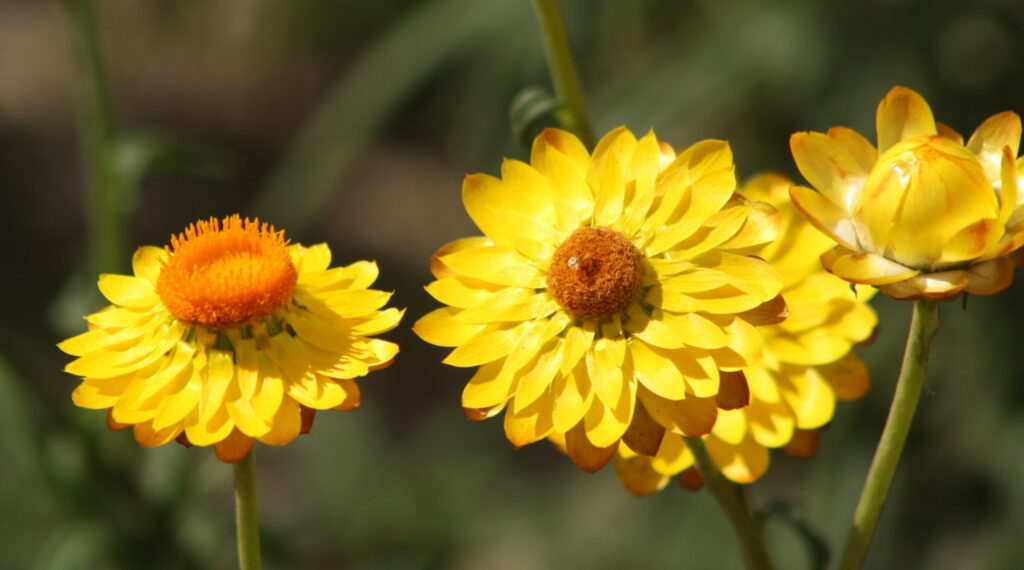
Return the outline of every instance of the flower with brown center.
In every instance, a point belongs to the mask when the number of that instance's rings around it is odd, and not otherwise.
[[[733,388],[721,382],[722,370],[737,370],[758,360],[761,354],[761,337],[754,325],[777,322],[785,307],[776,297],[782,284],[772,267],[752,255],[774,238],[778,214],[771,206],[736,196],[731,152],[724,141],[702,141],[678,154],[650,133],[639,140],[623,127],[605,135],[591,155],[572,134],[549,128],[534,141],[530,164],[510,160],[503,163],[501,179],[481,174],[467,177],[463,186],[464,207],[485,236],[459,239],[441,248],[431,261],[435,280],[426,290],[445,305],[420,319],[413,328],[426,342],[455,348],[444,361],[456,367],[478,368],[463,391],[462,404],[471,419],[483,419],[503,412],[506,436],[519,447],[550,436],[564,437],[570,457],[585,470],[597,470],[615,453],[620,441],[658,442],[664,434],[704,435],[711,430],[718,413],[717,397]]]

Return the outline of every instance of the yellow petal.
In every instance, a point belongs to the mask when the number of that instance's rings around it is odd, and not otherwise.
[[[504,427],[506,436],[514,446],[521,447],[544,438],[550,433],[553,427],[552,420],[552,412],[553,398],[549,391],[529,406],[517,412],[511,409],[506,410],[504,418]]]
[[[215,452],[216,457],[220,460],[227,463],[236,463],[245,457],[249,452],[255,440],[236,429],[227,437],[216,443]]]
[[[587,435],[584,431],[584,427],[582,423],[565,434],[565,444],[566,452],[577,466],[588,472],[595,472],[605,465],[610,458],[614,455],[618,447],[617,443],[604,447],[597,447],[589,441]],[[600,405],[595,399],[595,404]]]
[[[585,413],[590,409],[594,396],[590,386],[590,381],[586,371],[585,363],[581,362],[568,374],[562,373],[556,378],[553,390],[555,396],[552,413],[553,427],[556,432],[563,433],[568,431],[582,420]]]
[[[465,178],[462,191],[463,203],[467,212],[483,233],[498,245],[514,249],[530,259],[543,259],[550,256],[559,241],[560,231],[554,226],[551,212],[554,195],[546,179],[533,171],[526,183],[518,183],[518,179],[501,180],[485,174],[470,175]],[[514,169],[524,171],[531,167],[509,160],[503,168],[504,172]]]
[[[656,395],[645,387],[641,385],[636,392],[648,412],[659,424],[690,437],[695,437],[707,434],[711,431],[719,411],[713,398],[700,398],[692,397],[681,400],[667,400]]]
[[[513,402],[513,409],[520,410],[533,403],[546,391],[552,390],[553,381],[561,366],[563,353],[563,342],[559,339],[553,339],[541,348],[536,360],[524,370],[520,377]]]
[[[167,252],[162,248],[150,246],[144,246],[137,249],[133,256],[132,263],[134,275],[149,282],[154,287],[155,287],[164,263],[167,258]]]
[[[831,387],[838,400],[852,400],[857,399],[864,395],[869,387],[869,375],[866,365],[858,356],[853,353],[849,353],[835,362],[817,367],[817,371],[821,376]]]
[[[878,153],[883,153],[897,143],[905,139],[921,135],[936,135],[937,131],[933,115],[929,106],[921,96],[913,91],[904,87],[894,87],[880,103],[876,115],[876,130],[878,134]]]
[[[668,351],[656,347],[652,347],[643,342],[628,342],[634,371],[639,382],[656,395],[669,400],[680,400],[686,396],[686,384],[675,361],[685,356],[685,351]]]
[[[193,445],[202,446],[212,445],[228,437],[235,427],[228,411],[225,406],[218,406],[215,412],[207,418],[200,418],[198,410],[194,411],[190,420],[195,419],[195,423],[186,420],[185,432],[189,440]]]
[[[619,398],[614,406],[606,406],[600,400],[595,398],[592,402],[589,410],[584,416],[583,424],[586,432],[586,439],[596,447],[603,448],[616,445],[630,424],[634,415],[636,382],[627,382],[625,389],[620,393]]]
[[[784,403],[768,403],[754,400],[751,405],[744,409],[749,423],[751,435],[758,444],[767,447],[778,448],[789,442],[793,436],[795,421],[792,413]]]
[[[290,442],[299,435],[301,427],[301,414],[299,404],[290,398],[283,398],[277,411],[273,416],[271,429],[257,440],[268,445],[284,445]]]
[[[438,346],[446,346],[453,347],[462,345],[486,329],[486,325],[465,323],[453,318],[462,310],[449,307],[443,307],[429,313],[417,321],[413,326],[413,330],[419,337],[425,341]]]
[[[721,410],[718,414],[712,433],[721,440],[732,445],[737,445],[743,441],[747,433],[747,418],[745,410]]]
[[[548,316],[558,309],[558,304],[547,291],[539,293],[532,289],[509,287],[490,295],[476,304],[459,313],[454,313],[454,318],[462,322],[480,324],[507,321],[525,321]]]
[[[427,285],[425,289],[430,295],[443,304],[459,308],[466,308],[476,305],[496,292],[504,289],[504,287],[487,282],[464,277],[450,277],[437,280]]]
[[[842,217],[848,217],[868,175],[877,158],[877,152],[869,142],[856,132],[842,127],[837,127],[829,130],[827,134],[811,132],[796,133],[790,137],[790,147],[797,166],[804,178],[821,193],[822,199],[834,205]]]
[[[495,246],[483,246],[464,249],[442,256],[438,259],[444,266],[457,274],[501,285],[527,287],[540,289],[546,287],[546,278],[529,260],[510,248]]]
[[[129,276],[112,274],[102,274],[99,279],[99,287],[104,296],[113,304],[131,308],[148,308],[160,302],[152,284],[144,279]]]
[[[712,436],[705,439],[708,450],[715,463],[726,477],[735,482],[743,484],[752,482],[759,478],[768,468],[769,456],[767,449],[749,438],[737,446],[732,446]]]
[[[837,247],[821,256],[822,263],[828,271],[848,281],[873,285],[883,285],[905,280],[918,275],[919,271],[909,268],[872,253],[857,253]]]
[[[813,226],[833,239],[847,249],[855,250],[859,248],[855,227],[848,214],[825,196],[806,187],[795,186],[790,189],[791,199],[798,209],[803,213]]]
[[[794,370],[786,376],[786,386],[782,392],[784,398],[794,412],[796,419],[796,427],[803,429],[811,429],[820,427],[831,420],[835,405],[835,395],[831,387],[814,368],[799,370]]]
[[[590,161],[589,154],[577,138],[565,131],[554,129],[547,129],[535,139],[531,153],[531,165],[550,181],[552,188],[556,189],[556,207],[559,213],[559,228],[568,229],[592,218],[594,209],[594,198],[585,178]],[[573,210],[574,215],[566,212],[559,204],[562,200]]]
[[[602,338],[595,341],[593,347],[586,355],[586,365],[591,384],[595,393],[604,405],[610,407],[615,407],[619,401],[624,388],[623,363],[627,346],[624,340]]]
[[[168,443],[177,437],[181,432],[181,427],[177,425],[170,426],[159,430],[154,429],[151,422],[140,423],[134,424],[133,429],[135,438],[140,445],[144,447],[156,447]]]
[[[1009,147],[1010,155],[1015,158],[1019,150],[1022,133],[1021,120],[1016,113],[1007,111],[995,115],[984,121],[975,131],[967,142],[967,149],[977,155],[989,179],[995,181],[1000,179],[1001,165],[1003,157],[1003,148]]]
[[[971,266],[967,271],[969,281],[965,288],[968,293],[979,295],[989,295],[1004,291],[1013,281],[1013,264],[1008,257],[1001,257],[993,260]]]
[[[652,458],[639,455],[624,457],[620,452],[614,458],[613,464],[617,475],[624,488],[634,496],[641,496],[653,493],[665,487],[670,478],[656,471],[651,466]]]

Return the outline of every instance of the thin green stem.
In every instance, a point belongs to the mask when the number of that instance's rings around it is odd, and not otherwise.
[[[888,417],[858,502],[839,566],[840,570],[849,570],[861,568],[863,564],[887,497],[918,403],[932,341],[939,327],[938,305],[920,299],[914,303],[913,314],[902,366]]]
[[[558,117],[567,128],[575,133],[588,148],[593,148],[595,139],[587,110],[582,88],[568,38],[563,18],[557,0],[534,0],[534,7],[541,30],[550,73],[554,86],[556,95],[563,105]]]
[[[77,117],[84,183],[88,193],[87,205],[89,230],[88,258],[89,274],[122,271],[127,268],[126,244],[127,216],[130,209],[125,186],[116,164],[116,143],[105,73],[98,38],[97,28],[91,0],[63,0],[62,4],[69,20],[78,77],[76,99]]]
[[[694,457],[695,463],[711,493],[727,517],[739,542],[745,565],[748,570],[769,570],[774,568],[765,546],[762,527],[754,520],[746,499],[745,491],[743,487],[728,480],[718,469],[701,439],[688,437],[684,440]]]
[[[242,570],[260,570],[261,564],[259,538],[258,509],[256,489],[254,459],[255,447],[243,458],[234,465],[234,479],[236,510],[236,527],[239,558],[239,565]]]

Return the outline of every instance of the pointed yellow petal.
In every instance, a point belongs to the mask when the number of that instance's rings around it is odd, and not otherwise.
[[[102,274],[99,280],[99,287],[104,296],[113,304],[125,307],[136,308],[148,308],[160,302],[152,284],[144,279],[129,276],[112,274]]]
[[[833,239],[842,246],[854,250],[859,249],[855,227],[850,217],[846,212],[823,195],[808,188],[794,185],[789,192],[795,206],[803,213],[813,226]]]
[[[769,454],[766,448],[756,443],[753,439],[749,438],[737,446],[732,446],[712,436],[705,439],[709,453],[717,466],[728,479],[741,484],[750,483],[758,479],[767,469],[769,461]]]
[[[277,446],[289,443],[300,434],[301,426],[301,414],[299,404],[290,398],[282,398],[281,404],[273,417],[271,430],[257,439],[264,444]]]
[[[967,142],[967,149],[977,155],[989,179],[993,181],[1000,180],[1001,166],[1003,159],[1003,149],[1008,146],[1011,157],[1016,157],[1019,150],[1022,133],[1021,118],[1015,113],[1007,111],[993,116],[984,121],[975,131]]]
[[[876,149],[865,139],[853,130],[837,127],[829,130],[828,134],[809,132],[796,133],[790,137],[790,148],[799,170],[812,186],[821,192],[822,196],[837,207],[839,211],[848,216],[877,157]]]
[[[132,262],[133,272],[136,277],[148,281],[151,285],[155,287],[164,262],[167,258],[167,252],[162,248],[150,246],[144,246],[137,249],[133,256]]]
[[[918,275],[919,271],[904,266],[872,253],[858,253],[844,249],[840,246],[826,253],[821,256],[822,263],[828,271],[848,281],[873,285],[882,285],[905,280]]]
[[[439,346],[457,347],[465,343],[486,329],[486,325],[465,323],[454,318],[462,310],[449,307],[443,307],[429,313],[417,321],[413,326],[413,330],[420,338],[429,343]]]
[[[680,356],[686,351],[670,351],[650,346],[643,342],[628,342],[634,370],[637,378],[645,387],[658,396],[670,400],[680,400],[686,396],[686,385],[680,372],[670,355]]]
[[[937,135],[937,130],[933,115],[929,106],[919,94],[905,87],[894,87],[880,103],[876,115],[876,130],[878,134],[878,152],[883,153],[896,143],[905,139],[921,135]]]

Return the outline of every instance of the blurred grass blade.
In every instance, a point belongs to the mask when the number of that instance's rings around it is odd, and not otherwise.
[[[290,233],[302,232],[322,210],[332,194],[339,189],[344,177],[373,135],[402,103],[414,94],[419,85],[454,55],[473,50],[473,45],[501,32],[502,26],[516,10],[529,9],[524,3],[511,0],[436,0],[410,12],[394,29],[382,36],[332,89],[295,140],[251,207],[251,213],[273,221],[279,227],[287,227]]]
[[[510,125],[516,139],[523,148],[529,150],[533,139],[544,127],[557,123],[556,112],[560,107],[559,101],[548,91],[542,87],[530,86],[519,92],[510,105],[509,113]]]

